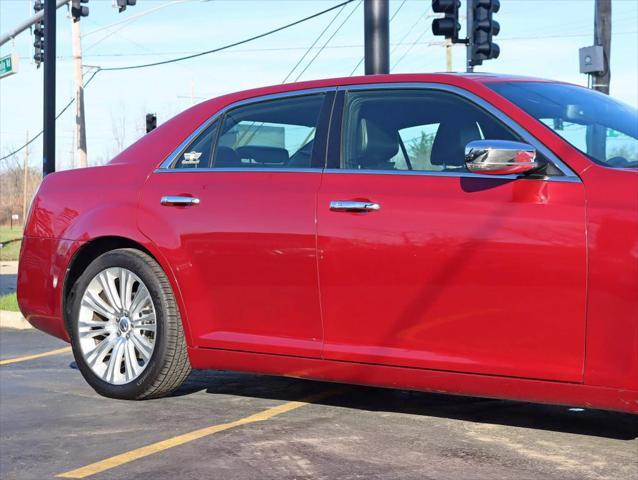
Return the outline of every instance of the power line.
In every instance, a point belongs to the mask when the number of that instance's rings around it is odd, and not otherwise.
[[[131,57],[175,55],[195,53],[191,51],[169,51],[159,52],[150,51],[142,53],[99,53],[83,55],[83,57]],[[509,37],[499,37],[499,41],[519,41],[541,39],[564,38],[574,38],[591,37],[591,33],[583,33],[581,34],[557,34]],[[309,47],[302,46],[298,47],[291,46],[289,47],[273,47],[238,49],[232,53],[276,52],[281,51],[290,51],[307,50]],[[343,49],[362,48],[364,44],[342,44],[338,45],[328,45],[324,49]],[[624,35],[636,35],[638,31],[622,31],[613,33],[614,37]],[[438,45],[445,46],[445,41],[432,42],[428,41],[426,42],[417,42],[417,45]],[[399,42],[395,43],[390,43],[390,47],[407,46],[412,45],[413,42]],[[66,60],[74,58],[70,55],[58,55],[55,59],[62,60]],[[20,60],[27,60],[32,57],[28,55],[19,55]],[[315,45],[312,49],[321,48]]]
[[[300,60],[295,65],[285,77],[282,83],[285,83],[287,79],[291,76],[295,69],[300,65],[303,60],[311,50],[318,42],[329,28],[345,9],[346,5],[344,4],[341,8],[302,56]],[[342,23],[328,39],[306,66],[297,76],[294,81],[298,81],[300,77],[314,61],[328,43],[336,34],[350,17],[352,14],[358,7],[362,0],[358,4]],[[251,140],[263,126],[264,122],[252,122],[248,127],[245,133],[239,138],[238,143],[239,145],[243,141],[244,137],[249,136],[246,142],[248,144]],[[256,128],[252,132],[250,131],[256,124]],[[311,131],[308,138],[312,135],[313,131]]]
[[[310,61],[303,70],[299,73],[295,79],[297,82],[303,74],[312,64],[321,53],[328,44],[336,35],[359,7],[363,0],[360,1],[339,26],[327,40]]]
[[[18,153],[24,149],[32,143],[43,134],[44,130],[42,130],[33,137],[26,143],[19,148],[12,152],[0,158],[0,162]],[[56,120],[63,115],[68,108],[75,102],[75,98],[71,99],[55,117]],[[89,84],[99,72],[99,68],[98,70],[94,71],[90,78],[83,84],[85,89]]]
[[[426,18],[433,15],[428,15],[427,11],[426,11],[419,17],[417,19],[407,31],[397,44],[394,47],[391,52],[391,55],[396,51],[399,45],[403,44],[403,43],[413,30],[420,21],[426,17]]]
[[[102,26],[81,35],[85,37],[116,26],[124,24],[127,26],[138,19],[156,11],[175,4],[184,3],[191,0],[173,0],[173,1],[151,8],[128,17],[122,20],[117,21],[108,25]],[[110,33],[100,41],[101,41],[111,35]]]
[[[395,11],[390,18],[389,23],[391,24],[394,19],[405,4],[407,0],[403,0],[403,1]],[[354,73],[364,61],[365,57],[362,57],[360,60],[353,69],[349,75],[351,77]]]
[[[392,71],[393,69],[394,71],[399,64],[408,54],[420,40],[424,37],[428,30],[424,30],[411,45],[397,61],[392,67]]]
[[[292,74],[298,67],[323,36],[331,26],[342,13],[346,6],[345,4],[336,14],[316,38],[312,44],[306,50],[302,56],[299,60],[293,67],[283,80],[282,83],[285,83]]]
[[[102,71],[118,71],[145,68],[178,62],[206,55],[229,49],[234,47],[254,41],[279,32],[318,17],[325,14],[342,7],[350,3],[355,0],[345,0],[345,1],[326,9],[285,25],[274,29],[224,46],[185,56],[167,60],[144,64],[118,67],[98,67]]]
[[[84,85],[85,88],[100,71],[116,71],[142,68],[159,65],[172,63],[214,53],[256,40],[292,27],[325,14],[336,9],[342,8],[355,0],[347,0],[334,6],[278,28],[269,31],[237,42],[213,49],[191,55],[154,63],[122,67],[110,67],[90,66],[86,65],[87,68],[94,68],[96,69]],[[0,162],[18,153],[28,146],[43,134],[43,129],[40,132],[19,148],[8,154],[0,158]],[[55,118],[56,120],[75,102],[75,97],[67,103]]]

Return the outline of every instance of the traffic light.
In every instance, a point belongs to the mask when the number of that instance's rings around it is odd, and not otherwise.
[[[44,61],[44,21],[39,21],[34,24],[34,28],[33,32],[34,36],[34,45],[35,49],[34,54],[34,60],[37,68],[39,68],[41,63]],[[43,0],[35,0],[33,6],[34,12],[36,13],[40,11],[44,8]]]
[[[437,13],[445,13],[444,17],[433,20],[432,27],[432,31],[435,36],[443,36],[454,41],[458,40],[458,36],[461,26],[459,22],[459,9],[461,5],[460,0],[432,0],[432,10]]]
[[[157,116],[158,115],[149,113],[150,114],[146,114],[146,133],[148,133],[156,128],[157,128]]]
[[[82,6],[83,3],[88,3],[90,0],[71,0],[71,14],[74,21],[78,21],[81,17],[85,17],[89,15],[89,8],[86,6]]]
[[[116,0],[116,4],[120,13],[126,10],[127,6],[135,6],[136,4],[136,0]]]
[[[500,4],[499,0],[474,0],[473,13],[473,19],[471,31],[472,38],[471,45],[471,53],[470,66],[481,65],[484,60],[499,58],[500,50],[499,46],[493,42],[493,37],[499,34],[500,28],[499,23],[493,20],[493,14],[498,12],[500,8]]]

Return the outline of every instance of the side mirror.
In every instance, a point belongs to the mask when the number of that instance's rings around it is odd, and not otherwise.
[[[534,147],[528,144],[514,141],[496,140],[477,140],[467,144],[465,151],[465,164],[470,172],[477,173],[495,175],[520,174],[531,171],[540,165],[536,161],[536,151]]]

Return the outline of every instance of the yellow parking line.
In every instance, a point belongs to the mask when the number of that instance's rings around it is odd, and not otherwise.
[[[12,358],[4,360],[0,360],[0,365],[6,365],[45,357],[71,352],[72,348],[70,346],[42,353]]]
[[[220,432],[251,423],[268,420],[276,416],[296,409],[344,391],[344,389],[338,389],[314,395],[301,400],[288,402],[231,422],[210,426],[183,434],[117,455],[80,468],[59,474],[55,477],[82,479],[159,452]]]

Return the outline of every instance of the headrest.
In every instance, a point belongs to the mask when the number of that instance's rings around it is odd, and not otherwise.
[[[465,147],[470,141],[482,139],[481,133],[476,122],[469,120],[454,121],[443,122],[438,128],[433,142],[430,161],[434,165],[438,165],[460,167],[464,167]]]
[[[250,145],[248,146],[237,147],[236,152],[240,159],[248,159],[257,164],[274,165],[283,165],[287,164],[289,157],[288,151],[284,148],[265,146]]]
[[[241,166],[241,160],[236,152],[231,148],[223,146],[219,146],[217,149],[215,159],[215,167],[220,168],[233,168]]]
[[[357,141],[357,149],[359,161],[362,166],[372,166],[387,162],[396,155],[399,149],[398,134],[396,128],[390,128],[384,125],[377,124],[367,119],[363,118],[360,124]]]

